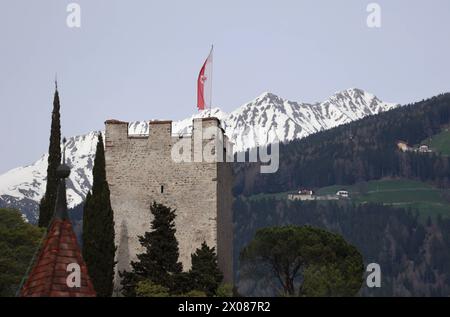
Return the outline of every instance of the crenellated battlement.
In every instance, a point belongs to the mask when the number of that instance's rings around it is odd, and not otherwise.
[[[222,141],[222,146],[224,151],[232,151],[232,145],[229,140],[220,124],[220,120],[215,117],[210,117],[206,118],[197,118],[193,119],[192,129],[190,133],[182,134],[174,134],[172,128],[172,120],[152,120],[148,122],[149,129],[147,134],[129,134],[129,122],[112,119],[105,121],[105,141],[106,147],[112,147],[118,145],[123,146],[127,143],[131,146],[148,146],[148,143],[152,143],[155,150],[159,146],[164,147],[168,145],[171,146],[183,139],[189,138],[194,145],[195,143],[194,138],[198,138],[202,139],[204,143],[215,138]]]
[[[106,138],[111,141],[128,139],[139,138],[145,138],[165,136],[172,137],[172,121],[170,120],[160,121],[162,120],[152,120],[148,122],[149,128],[149,133],[140,135],[129,134],[129,122],[112,119],[105,121],[106,133]]]

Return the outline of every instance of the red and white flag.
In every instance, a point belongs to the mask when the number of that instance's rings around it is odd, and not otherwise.
[[[213,50],[213,46],[210,52],[200,71],[198,78],[197,85],[197,106],[199,110],[203,110],[207,107],[211,107],[212,87],[212,82]]]

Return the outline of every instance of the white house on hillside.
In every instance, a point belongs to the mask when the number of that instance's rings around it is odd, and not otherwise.
[[[348,198],[349,196],[349,195],[348,191],[344,190],[340,190],[336,192],[336,196],[343,198]]]

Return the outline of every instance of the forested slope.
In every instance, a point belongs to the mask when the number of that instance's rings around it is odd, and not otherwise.
[[[396,144],[398,140],[403,140],[411,144],[416,144],[427,138],[440,132],[442,127],[450,123],[450,94],[448,93],[430,99],[362,119],[354,122],[312,135],[306,138],[280,145],[280,163],[279,170],[272,174],[260,174],[258,164],[246,163],[236,164],[236,184],[233,193],[248,195],[264,192],[282,192],[296,189],[300,187],[321,187],[336,184],[352,184],[359,181],[364,181],[389,177],[401,177],[429,181],[441,186],[447,187],[450,182],[450,157],[434,153],[400,152]]]

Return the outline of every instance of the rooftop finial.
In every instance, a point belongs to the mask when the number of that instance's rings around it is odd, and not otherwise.
[[[65,157],[66,143],[67,141],[65,137],[64,137],[62,141],[63,143],[63,164],[65,164]]]
[[[70,167],[66,165],[66,157],[65,153],[66,149],[66,143],[67,141],[65,137],[64,137],[62,141],[63,145],[63,156],[61,165],[57,168],[57,174],[59,178],[65,178],[69,177],[70,173]]]
[[[54,217],[58,219],[68,219],[67,207],[66,188],[65,178],[69,177],[70,173],[70,168],[65,163],[66,138],[64,137],[62,141],[63,143],[63,161],[61,165],[57,169],[57,175],[59,179],[60,177],[57,194]]]

